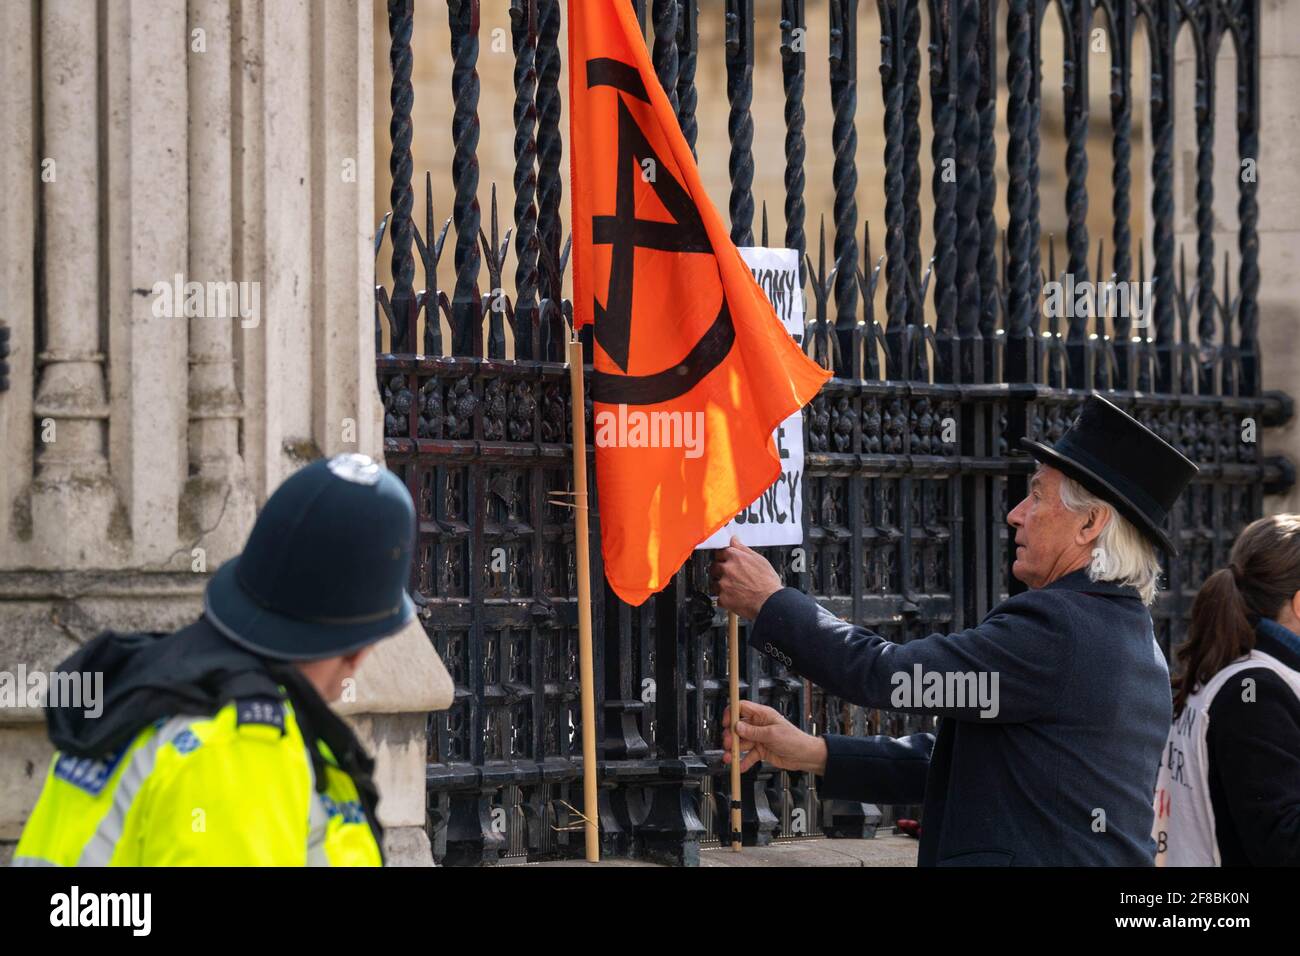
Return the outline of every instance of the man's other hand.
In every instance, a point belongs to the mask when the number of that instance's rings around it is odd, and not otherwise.
[[[821,775],[825,770],[827,750],[824,739],[804,733],[773,708],[742,699],[740,703],[741,718],[736,727],[742,755],[741,769],[744,773],[761,760],[776,768],[795,771],[808,771]],[[731,707],[724,710],[723,723],[724,763],[730,764],[732,755]]]
[[[711,592],[717,595],[719,605],[750,621],[755,620],[767,598],[782,588],[781,581],[768,560],[741,542],[738,537],[733,537],[729,547],[717,550],[710,570]]]

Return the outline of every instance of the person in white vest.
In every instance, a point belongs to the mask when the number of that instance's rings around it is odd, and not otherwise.
[[[1157,779],[1153,835],[1157,848],[1157,866],[1233,866],[1300,865],[1300,514],[1262,517],[1244,529],[1232,548],[1229,565],[1208,577],[1194,600],[1188,638],[1178,649],[1173,704],[1174,719]]]

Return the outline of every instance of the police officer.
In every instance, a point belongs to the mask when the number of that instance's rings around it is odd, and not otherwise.
[[[413,503],[402,482],[364,455],[344,455],[310,464],[283,483],[262,509],[242,554],[222,566],[207,585],[203,615],[172,635],[101,633],[60,665],[61,672],[103,674],[104,706],[98,720],[69,707],[47,707],[46,718],[56,752],[41,794],[15,851],[14,865],[380,865],[382,839],[372,761],[348,726],[326,704],[340,698],[372,644],[412,622],[416,610],[405,589],[410,573],[415,524]]]

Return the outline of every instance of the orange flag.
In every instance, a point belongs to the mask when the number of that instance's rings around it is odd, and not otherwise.
[[[666,585],[696,546],[758,497],[781,473],[772,429],[816,394],[830,373],[805,356],[784,329],[704,191],[696,163],[655,74],[634,12],[628,0],[570,0],[568,26],[575,326],[594,324],[595,347],[592,386],[601,535],[606,577],[619,598],[635,606]]]

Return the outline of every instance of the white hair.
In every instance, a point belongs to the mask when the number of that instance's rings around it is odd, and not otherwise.
[[[1136,588],[1144,604],[1151,605],[1156,597],[1161,570],[1158,552],[1151,541],[1109,503],[1093,494],[1072,478],[1063,474],[1059,487],[1059,496],[1063,506],[1072,512],[1082,514],[1095,507],[1108,517],[1095,545],[1088,571],[1090,579],[1097,581],[1111,581]]]

